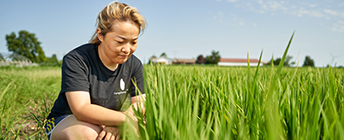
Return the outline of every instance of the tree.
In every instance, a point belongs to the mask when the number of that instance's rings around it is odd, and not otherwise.
[[[288,66],[295,64],[295,62],[290,62],[290,61],[292,58],[292,56],[287,55],[284,62],[284,66],[290,67]],[[271,65],[272,62],[274,64],[272,65],[278,66],[280,63],[282,59],[280,58],[278,58],[274,60],[272,59],[265,65]]]
[[[3,55],[0,53],[0,61],[4,59]]]
[[[159,56],[162,57],[167,57],[166,53],[164,52]]]
[[[148,64],[151,64],[152,62],[152,60],[157,59],[157,58],[154,54],[149,60]]]
[[[8,48],[9,51],[22,55],[26,57],[32,61],[38,63],[46,61],[46,57],[40,45],[41,44],[35,36],[35,34],[27,32],[28,31],[20,30],[18,36],[13,32],[9,35],[6,35],[6,39]]]
[[[203,57],[203,55],[199,55],[197,58],[196,63],[199,64],[205,64],[207,62],[206,58]]]
[[[217,52],[213,50],[211,53],[211,55],[208,55],[206,58],[208,64],[217,64],[220,60],[221,56],[219,55],[219,51],[217,51]]]
[[[309,57],[311,56],[306,56],[304,62],[303,67],[309,66],[312,67],[316,66],[314,64],[314,60]]]
[[[287,55],[285,59],[284,67],[285,66],[290,66],[292,62],[291,63],[291,59],[294,57]]]
[[[46,61],[43,63],[39,65],[44,66],[60,66],[58,67],[62,66],[62,63],[59,62],[57,58],[56,54],[54,54],[50,57],[46,57]]]

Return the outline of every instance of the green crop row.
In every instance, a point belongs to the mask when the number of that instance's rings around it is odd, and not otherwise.
[[[147,113],[145,117],[147,123],[145,129],[143,126],[141,134],[145,139],[344,139],[343,125],[344,97],[343,91],[344,73],[343,69],[319,68],[283,68],[277,77],[277,68],[260,68],[257,72],[257,68],[242,68],[187,66],[146,66],[146,90],[147,98],[146,105]]]
[[[146,112],[145,116],[146,124],[143,123],[143,115],[139,116],[140,127],[139,134],[141,139],[247,139],[344,139],[344,107],[344,69],[332,68],[297,68],[267,67],[227,67],[194,65],[190,66],[182,66],[144,65],[146,102]],[[39,68],[10,68],[0,69],[0,139],[46,139],[43,129],[46,118],[60,89],[60,68]],[[134,134],[123,133],[123,139],[134,139]]]

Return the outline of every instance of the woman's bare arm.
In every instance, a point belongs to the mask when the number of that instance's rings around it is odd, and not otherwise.
[[[76,118],[81,121],[89,122],[94,124],[110,126],[117,126],[121,125],[125,122],[126,118],[126,115],[122,112],[109,109],[106,108],[98,105],[92,104],[91,104],[89,92],[81,91],[75,91],[71,92],[66,92],[66,97],[70,108]]]

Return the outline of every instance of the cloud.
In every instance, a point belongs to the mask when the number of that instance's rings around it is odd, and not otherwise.
[[[318,17],[318,18],[322,17],[326,17],[321,11],[313,10],[308,10],[303,8],[299,8],[301,9],[295,10],[290,12],[290,14],[295,15],[299,17],[301,17],[305,15],[311,16],[314,17]],[[329,18],[328,16],[327,18]]]
[[[328,9],[325,9],[322,11],[328,14],[333,15],[335,16],[338,15],[338,12],[337,12],[333,10]]]
[[[235,0],[226,0],[229,2],[237,2],[237,7],[256,13],[262,14],[279,15],[293,15],[299,17],[309,17],[313,18],[326,19],[326,23],[324,20],[319,21],[321,25],[324,22],[330,30],[338,32],[344,32],[344,23],[343,25],[344,11],[340,7],[344,6],[344,2],[340,2],[334,3],[333,1],[328,3],[320,2],[296,1],[283,0],[277,1],[279,0],[254,0],[254,2],[241,1]],[[231,20],[233,26],[237,26],[248,25],[256,26],[256,24],[246,23],[246,25],[242,18],[238,18],[237,16],[233,16],[232,21]]]
[[[263,9],[267,11],[276,11],[281,10],[285,11],[283,10],[287,10],[289,9],[284,6],[285,4],[285,2],[283,1],[271,1],[265,2],[261,0],[256,1],[258,2],[258,3],[261,7]]]
[[[337,6],[341,7],[344,6],[344,3],[342,3]]]
[[[213,19],[219,21],[217,22],[222,22],[224,18],[224,16],[223,12],[217,12],[213,17]]]
[[[334,22],[330,28],[332,31],[339,32],[344,32],[344,21],[340,20],[338,20],[335,24]]]
[[[339,32],[344,32],[344,24],[333,24],[332,28],[331,29],[332,31]]]
[[[318,5],[314,4],[309,4],[308,6],[312,8],[316,7]]]

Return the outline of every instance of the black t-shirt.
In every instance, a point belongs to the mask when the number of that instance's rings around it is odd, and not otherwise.
[[[136,82],[138,89],[143,95],[144,93],[143,67],[140,60],[134,55],[130,56],[126,62],[122,64],[119,64],[116,70],[112,71],[105,67],[101,61],[98,54],[98,45],[94,44],[85,44],[73,50],[64,56],[62,67],[62,75],[61,90],[47,119],[60,116],[66,114],[72,114],[65,96],[65,92],[74,91],[86,91],[90,93],[91,103],[96,104],[111,109],[119,111],[127,98],[133,97],[139,94],[131,80]]]

